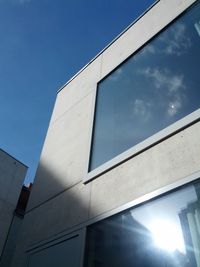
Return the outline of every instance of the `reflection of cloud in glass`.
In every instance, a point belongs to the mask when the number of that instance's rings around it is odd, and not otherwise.
[[[152,44],[149,44],[140,51],[142,52],[138,55],[140,56],[144,56],[148,54],[154,54],[158,53],[162,54],[180,56],[185,53],[186,53],[188,49],[192,46],[192,42],[190,38],[187,33],[185,24],[181,23],[175,25],[173,25],[175,26],[168,31],[162,33],[157,40],[156,46]],[[139,58],[138,56],[137,59]]]
[[[185,24],[181,23],[178,24],[177,24],[169,31],[164,33],[160,38],[160,39],[166,46],[163,52],[170,55],[176,54],[175,55],[179,56],[186,52],[187,49],[191,47],[192,43],[186,32],[186,28]]]
[[[174,102],[170,102],[168,108],[167,113],[169,116],[173,116],[177,114],[178,110],[181,108],[182,104],[180,100],[175,100]]]
[[[122,72],[122,68],[119,68],[113,72],[112,75],[110,75],[109,79],[114,81],[118,80]]]
[[[184,82],[184,75],[180,74],[172,74],[169,69],[166,69],[162,70],[158,68],[152,68],[146,67],[148,68],[140,69],[138,72],[139,74],[144,75],[147,79],[151,79],[152,80],[155,87],[155,88],[160,89],[161,87],[162,91],[163,92],[157,92],[159,95],[163,100],[163,102],[168,103],[167,106],[167,112],[166,110],[167,115],[171,117],[177,114],[180,109],[181,109],[182,105],[182,101],[184,97],[183,89],[187,88]]]
[[[139,55],[139,56],[149,54],[155,54],[156,53],[156,49],[155,46],[151,45],[153,44],[149,44],[142,49],[140,54]]]
[[[150,68],[149,67],[139,70],[140,75],[141,74],[143,74],[148,78],[152,78],[154,82],[156,88],[160,88],[164,86],[170,91],[168,92],[177,92],[179,89],[184,88],[185,88],[184,81],[184,76],[182,75],[171,74],[169,70],[167,69],[162,70],[158,68]]]
[[[133,111],[134,115],[139,116],[141,120],[141,118],[142,116],[144,121],[148,120],[151,115],[150,110],[151,103],[147,103],[141,99],[136,99],[134,102],[133,107]]]
[[[197,32],[200,37],[200,20],[198,23],[197,21],[194,25]]]

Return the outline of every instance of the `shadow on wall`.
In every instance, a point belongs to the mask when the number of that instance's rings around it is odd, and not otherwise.
[[[24,220],[23,227],[22,239],[24,247],[32,245],[58,234],[63,231],[67,230],[89,219],[90,208],[90,192],[91,184],[84,185],[81,179],[74,184],[71,183],[67,184],[67,174],[65,180],[51,171],[42,163],[40,163],[39,170],[35,183],[32,190],[30,200]]]

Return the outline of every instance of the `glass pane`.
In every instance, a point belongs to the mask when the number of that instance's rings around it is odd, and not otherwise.
[[[195,182],[193,186],[188,186],[178,191],[174,192],[136,208],[121,213],[104,220],[89,227],[87,239],[87,251],[85,267],[145,267],[200,267],[200,183]]]
[[[102,81],[98,85],[95,118],[90,164],[89,170],[92,170],[140,142],[199,108],[200,90],[199,60],[200,58],[200,4],[197,4],[167,28],[136,54],[120,66]]]

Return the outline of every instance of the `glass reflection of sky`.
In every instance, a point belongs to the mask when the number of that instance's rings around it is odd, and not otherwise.
[[[160,34],[147,45],[113,72],[98,85],[95,120],[90,170],[95,168],[135,145],[155,133],[187,115],[199,108],[199,104],[200,92],[199,88],[200,80],[199,70],[200,48],[200,37],[198,31],[198,22],[200,19],[200,4],[198,4]]]

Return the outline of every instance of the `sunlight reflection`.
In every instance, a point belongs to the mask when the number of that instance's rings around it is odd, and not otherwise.
[[[149,229],[152,232],[155,243],[156,246],[162,249],[166,250],[170,252],[173,252],[177,250],[180,252],[185,254],[185,247],[183,237],[179,227],[174,223],[170,221],[162,220],[155,220],[150,224]]]

